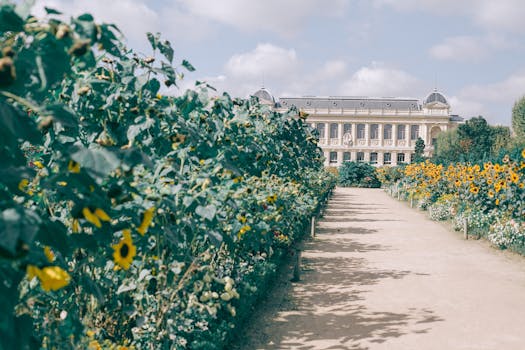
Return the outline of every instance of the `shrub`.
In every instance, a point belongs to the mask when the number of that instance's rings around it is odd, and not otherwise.
[[[377,176],[376,168],[368,164],[360,162],[344,162],[342,166],[339,169],[339,185],[346,187],[356,187],[377,188],[381,186],[381,182],[379,180]]]

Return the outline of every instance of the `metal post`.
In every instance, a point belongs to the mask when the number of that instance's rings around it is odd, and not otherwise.
[[[300,281],[300,273],[301,255],[301,251],[298,249],[296,249],[295,252],[295,261],[293,275],[292,282],[296,282]]]
[[[311,237],[315,237],[315,216],[312,216],[311,221]]]

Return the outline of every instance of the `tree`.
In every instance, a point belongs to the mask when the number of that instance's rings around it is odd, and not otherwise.
[[[439,134],[437,140],[435,148],[434,159],[439,162],[449,163],[450,162],[458,161],[461,153],[459,142],[459,138],[457,129],[451,129],[453,130],[448,130]]]
[[[423,160],[424,159],[423,155],[425,147],[424,140],[420,137],[419,137],[416,142],[415,147],[414,162],[419,162]]]
[[[492,142],[493,142],[492,138],[493,134],[492,128],[482,116],[478,116],[467,120],[465,124],[460,125],[458,128],[458,135],[461,152],[466,155],[464,160],[475,161],[483,160],[491,154]]]
[[[492,129],[492,137],[491,154],[494,156],[498,155],[502,150],[508,149],[511,143],[511,135],[509,127],[503,126],[493,126]]]
[[[512,110],[512,127],[515,134],[519,139],[523,139],[525,136],[525,95],[515,103]]]

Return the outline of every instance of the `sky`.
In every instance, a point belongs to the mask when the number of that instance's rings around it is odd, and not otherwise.
[[[307,95],[330,96],[414,97],[422,101],[435,87],[448,98],[453,113],[468,118],[482,114],[491,124],[510,125],[513,103],[525,93],[525,0],[36,0],[35,14],[43,14],[43,6],[60,9],[71,16],[91,12],[97,20],[116,24],[125,34],[128,45],[146,55],[151,55],[145,32],[159,32],[174,45],[177,62],[188,59],[197,70],[186,74],[178,89],[173,87],[169,93],[178,94],[194,85],[195,81],[206,81],[220,91],[228,91],[232,96],[246,97],[265,86],[276,98]]]

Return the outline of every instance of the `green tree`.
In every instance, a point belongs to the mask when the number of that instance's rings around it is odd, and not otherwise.
[[[492,140],[491,153],[493,156],[497,155],[502,151],[509,148],[511,141],[511,133],[509,127],[503,126],[493,126],[492,129]]]
[[[492,128],[482,116],[478,116],[467,120],[466,123],[459,126],[458,131],[459,145],[463,154],[465,154],[465,160],[473,161],[477,161],[487,158],[491,153],[493,132]]]
[[[419,162],[423,160],[424,159],[423,155],[425,147],[425,145],[424,140],[420,137],[419,137],[416,142],[415,147],[415,151],[414,160],[415,162]]]
[[[381,182],[379,180],[377,176],[376,168],[369,164],[360,162],[356,162],[346,161],[339,169],[339,182],[341,186],[348,187],[359,187],[376,188],[381,186]]]
[[[517,137],[523,139],[525,136],[525,96],[516,101],[513,107],[512,112],[512,128],[514,132]]]
[[[445,163],[457,161],[459,159],[461,152],[459,145],[459,138],[457,129],[453,129],[440,133],[437,138],[436,149],[434,155],[434,159],[439,162],[443,162]]]

